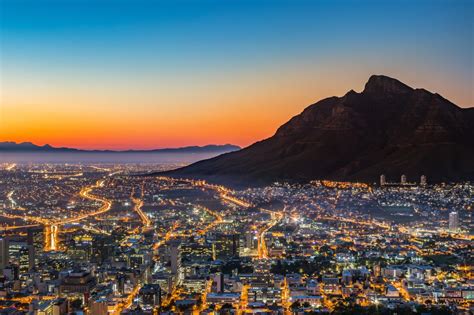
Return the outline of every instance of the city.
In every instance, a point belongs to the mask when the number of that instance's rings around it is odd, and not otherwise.
[[[359,308],[370,314],[372,308],[402,311],[429,309],[440,314],[468,312],[473,303],[474,293],[472,244],[474,227],[472,218],[474,185],[469,183],[431,185],[425,176],[419,184],[406,182],[388,183],[383,175],[375,185],[344,182],[316,181],[306,184],[275,183],[269,186],[236,190],[202,181],[146,175],[150,171],[174,166],[139,164],[91,165],[71,164],[25,164],[3,163],[0,173],[0,201],[2,221],[0,245],[0,266],[3,271],[0,293],[1,314],[67,314],[71,312],[102,315],[111,314],[228,314],[341,313]]]
[[[474,315],[474,0],[0,0],[0,315]]]

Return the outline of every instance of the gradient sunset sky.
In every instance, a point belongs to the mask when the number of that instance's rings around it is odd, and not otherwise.
[[[244,146],[272,135],[277,127],[309,105],[325,97],[344,94],[351,89],[361,91],[370,74],[386,74],[415,87],[422,87],[442,95],[462,107],[474,106],[474,0],[410,0],[388,1],[340,0],[235,1],[231,0],[201,1],[152,1],[0,0],[0,141],[30,141],[35,143],[82,148],[151,148],[230,143]]]

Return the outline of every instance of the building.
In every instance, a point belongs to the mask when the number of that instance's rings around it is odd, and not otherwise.
[[[108,313],[108,306],[109,300],[105,297],[98,297],[100,298],[92,299],[89,303],[89,307],[91,314],[98,315],[107,315]]]
[[[67,314],[67,300],[63,298],[59,298],[59,299],[43,301],[40,302],[37,309],[34,314],[37,315],[63,315]]]
[[[220,272],[216,274],[214,278],[214,282],[216,283],[216,292],[221,293],[225,292],[224,291],[224,274]]]
[[[87,298],[92,290],[96,284],[96,278],[88,271],[79,270],[68,273],[61,281],[59,289],[60,294],[65,295],[75,295],[84,297],[85,303],[88,303]]]
[[[383,173],[381,176],[380,174],[380,186],[385,186],[386,184],[386,177]]]
[[[9,261],[9,241],[7,237],[2,237],[4,238],[0,238],[0,269],[3,273],[3,269],[8,265]]]
[[[403,185],[407,184],[407,179],[406,175],[403,174],[401,177],[401,184]]]
[[[449,231],[454,232],[458,231],[460,227],[459,226],[459,216],[458,212],[454,211],[449,213],[449,220],[448,227]]]
[[[420,180],[420,185],[422,186],[426,186],[427,184],[427,177],[425,175],[421,175]]]
[[[181,266],[181,262],[180,243],[178,242],[172,242],[170,245],[170,254],[171,272],[173,275],[177,275]]]
[[[30,271],[34,266],[35,259],[34,254],[34,250],[33,246],[27,245],[26,246],[22,246],[19,251],[18,256],[19,269],[20,273],[26,273]]]
[[[138,295],[139,297],[139,301],[140,307],[144,310],[152,310],[157,307],[161,306],[161,290],[160,285],[156,284],[147,284],[141,288]]]
[[[231,304],[235,304],[240,302],[240,293],[208,293],[206,297],[207,303],[212,304],[227,304],[225,303]]]
[[[35,266],[38,262],[38,258],[44,250],[45,239],[44,236],[44,229],[40,227],[33,227],[28,229],[27,234],[27,241],[28,245],[33,247],[33,252],[32,254],[35,259],[33,263]]]
[[[218,259],[221,260],[227,260],[239,256],[239,250],[240,246],[239,235],[237,234],[229,234],[219,233],[216,234],[212,244],[213,256],[214,260]]]

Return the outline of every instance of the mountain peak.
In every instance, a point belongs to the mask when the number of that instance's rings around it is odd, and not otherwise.
[[[372,75],[369,79],[365,86],[363,93],[370,94],[402,94],[411,92],[414,89],[396,79],[387,76],[381,75]]]
[[[377,181],[381,173],[395,179],[403,174],[414,180],[425,174],[432,182],[474,180],[474,113],[457,107],[443,98],[421,89],[414,89],[395,79],[385,76],[375,75],[370,77],[362,94],[350,91],[342,97],[330,97],[311,105],[279,128],[275,135],[236,152],[229,153],[182,168],[164,173],[173,176],[202,178],[238,186],[267,184],[276,181],[291,181],[306,182],[316,179],[371,182]]]

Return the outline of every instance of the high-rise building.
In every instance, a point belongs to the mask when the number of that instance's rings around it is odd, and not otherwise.
[[[240,242],[240,238],[239,234],[229,234],[219,233],[215,236],[215,240],[213,242],[213,258],[216,259],[225,260],[240,256],[239,255]]]
[[[27,244],[32,247],[32,253],[34,260],[32,263],[35,265],[38,263],[38,260],[44,250],[45,241],[44,234],[44,229],[41,227],[32,227],[34,228],[29,228],[27,232]]]
[[[425,175],[421,175],[420,180],[420,185],[422,186],[426,186],[427,184],[427,179]]]
[[[9,241],[7,237],[2,237],[4,238],[0,238],[0,271],[4,272],[3,271],[3,269],[8,265],[9,261]]]
[[[178,242],[172,242],[170,245],[170,253],[171,273],[173,274],[178,274],[181,263],[180,243]]]
[[[454,232],[458,231],[459,229],[459,216],[458,212],[454,211],[453,211],[449,213],[449,221],[448,225],[449,231]]]
[[[380,174],[380,186],[384,186],[386,183],[386,177],[383,173],[381,176]]]
[[[91,261],[93,262],[100,263],[100,264],[112,258],[116,249],[116,242],[114,236],[95,235],[92,242],[92,246]]]
[[[58,299],[52,300],[48,300],[39,302],[37,309],[36,309],[34,314],[41,315],[47,315],[51,314],[56,315],[63,315],[67,314],[67,306],[68,304],[66,299],[64,298],[60,298]]]
[[[108,306],[109,300],[105,297],[99,297],[94,299],[90,300],[89,305],[89,307],[91,314],[102,315],[107,315],[108,313]]]
[[[149,311],[161,305],[161,289],[159,284],[145,284],[140,290],[138,295],[139,297],[139,304],[144,311]]]
[[[216,292],[221,293],[225,292],[224,291],[224,274],[220,272],[214,276],[214,280],[216,284]]]
[[[407,183],[407,179],[406,175],[403,174],[401,177],[401,184],[404,185]]]
[[[21,247],[18,253],[18,257],[19,269],[20,273],[26,273],[30,271],[34,266],[35,257],[34,256],[34,251],[33,246],[29,245],[26,245]]]

